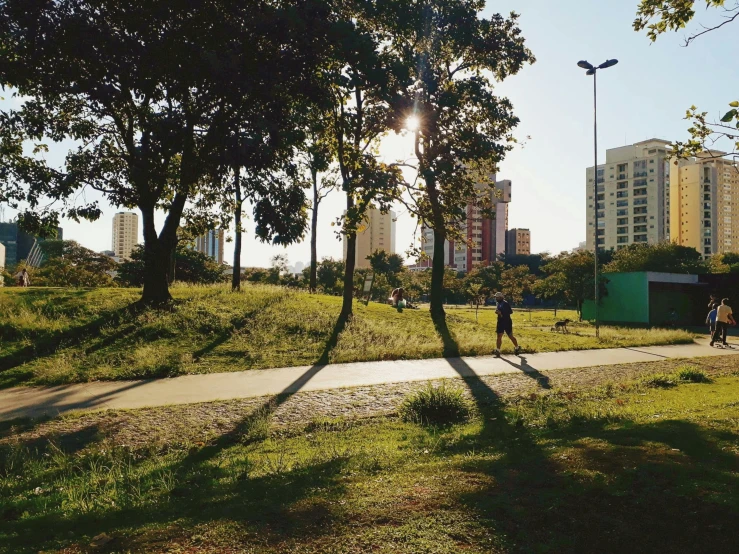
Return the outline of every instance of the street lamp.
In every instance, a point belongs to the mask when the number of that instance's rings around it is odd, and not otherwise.
[[[598,272],[598,186],[597,141],[597,97],[596,74],[598,69],[605,69],[613,66],[617,64],[618,60],[614,59],[610,59],[596,67],[586,61],[582,60],[576,64],[581,68],[586,69],[586,75],[593,75],[594,113],[594,183],[593,187],[594,195],[594,273],[595,280],[594,291],[594,301],[596,338],[599,338],[599,320],[598,313],[599,295]]]

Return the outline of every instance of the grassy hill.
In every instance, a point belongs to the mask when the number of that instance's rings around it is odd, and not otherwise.
[[[179,286],[172,289],[176,304],[171,311],[140,310],[134,306],[141,293],[136,289],[4,289],[0,294],[0,388],[24,384],[56,384],[97,380],[132,379],[313,364],[325,359],[328,363],[441,357],[443,347],[426,310],[406,310],[402,313],[382,304],[356,305],[356,316],[345,328],[332,348],[328,348],[340,309],[341,299],[275,287],[247,285],[242,293],[232,294],[226,286],[196,287]],[[587,323],[575,324],[568,336],[550,332],[555,319],[552,312],[529,314],[521,311],[514,313],[515,331],[526,352],[692,342],[692,335],[684,331],[602,328],[600,341],[596,341],[593,328]],[[457,309],[449,311],[449,325],[462,355],[490,355],[495,346],[495,313],[490,308],[480,310],[478,324],[473,310]],[[576,319],[574,312],[560,312],[558,318]],[[506,338],[504,351],[512,348]]]

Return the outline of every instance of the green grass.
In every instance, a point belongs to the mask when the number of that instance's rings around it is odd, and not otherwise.
[[[155,445],[133,449],[87,432],[85,441],[65,441],[76,448],[59,448],[65,436],[52,443],[6,441],[0,448],[0,552],[19,554],[67,548],[64,552],[85,552],[93,537],[104,532],[111,540],[104,552],[388,553],[525,552],[732,552],[739,547],[735,527],[739,511],[739,376],[725,376],[708,383],[680,383],[669,389],[653,389],[638,383],[525,395],[502,403],[481,381],[466,381],[475,403],[472,421],[447,428],[430,428],[396,419],[315,421],[303,428],[271,432],[264,424],[275,405],[290,398],[275,399],[246,417],[234,430],[199,443]]]
[[[426,310],[405,310],[402,314],[385,305],[356,303],[356,317],[347,325],[332,348],[328,348],[340,309],[341,299],[272,287],[246,285],[243,293],[231,294],[226,286],[173,288],[176,303],[172,311],[133,310],[130,306],[138,300],[141,291],[132,289],[9,289],[0,291],[0,388],[23,384],[58,384],[96,380],[133,379],[313,364],[325,358],[329,363],[440,357],[444,348]],[[691,333],[675,330],[601,327],[601,340],[596,340],[592,325],[573,323],[569,335],[550,331],[555,319],[552,312],[534,313],[530,322],[528,313],[515,312],[515,332],[525,352],[684,343],[693,341]],[[449,310],[448,323],[462,355],[490,355],[495,347],[495,313],[487,308],[480,311],[480,323],[475,323],[473,310],[459,309]],[[574,312],[560,311],[557,318],[576,319]],[[503,352],[511,352],[511,344],[505,339]]]

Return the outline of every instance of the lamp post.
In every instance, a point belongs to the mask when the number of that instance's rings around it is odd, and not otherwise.
[[[584,60],[579,61],[577,65],[582,68],[587,70],[585,75],[593,75],[594,121],[594,183],[593,187],[594,195],[594,294],[594,312],[595,318],[596,338],[599,338],[599,319],[598,315],[599,295],[598,270],[598,184],[597,149],[597,87],[596,75],[598,69],[605,69],[613,66],[617,64],[618,60],[614,59],[610,59],[596,67]]]

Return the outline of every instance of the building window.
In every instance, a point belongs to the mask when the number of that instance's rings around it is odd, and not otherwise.
[[[635,235],[634,238],[634,242],[640,243],[641,242],[647,242],[647,235]]]
[[[704,219],[710,219],[711,217],[711,212],[704,212]]]
[[[597,231],[597,235],[600,236],[604,236],[605,234],[605,229],[598,229]]]
[[[617,193],[617,197],[620,198],[628,197],[628,191],[618,191]]]
[[[647,189],[645,188],[641,188],[643,189],[634,190],[634,196],[646,196],[647,194]]]
[[[641,160],[633,162],[633,177],[642,177],[647,175],[647,164],[646,160]]]
[[[628,232],[628,227],[618,227],[617,230],[617,234],[627,234]]]
[[[635,181],[634,179],[633,186],[634,188],[643,186],[647,186],[647,180],[645,179],[636,179]]]
[[[616,207],[621,207],[628,206],[628,200],[618,200],[616,205],[618,206]]]
[[[704,254],[711,254],[711,249],[710,247],[706,247],[705,249],[704,247]]]
[[[704,194],[704,201],[710,201],[711,199],[711,198],[710,194]]]
[[[647,221],[647,217],[645,216],[637,216],[639,217],[634,217],[633,222],[634,223],[636,224],[641,223],[646,223]]]
[[[640,233],[647,232],[647,226],[645,225],[636,225],[638,226],[634,226],[634,233]]]
[[[600,211],[597,213],[597,217],[600,219],[605,217],[605,213],[604,211]]]
[[[628,181],[617,182],[617,189],[624,189],[628,188]]]
[[[597,196],[597,200],[600,201],[606,200],[605,199],[605,194],[598,194]]]
[[[704,221],[704,227],[709,228],[711,227],[711,222],[709,221]]]
[[[617,216],[627,216],[628,214],[628,209],[618,209],[617,212]]]
[[[605,208],[605,203],[603,202],[598,202],[596,206],[598,210],[604,210]]]
[[[647,198],[640,198],[634,200],[634,205],[646,205],[647,203]]]
[[[621,236],[617,237],[617,243],[621,244],[628,243],[628,236]]]
[[[704,238],[704,245],[710,245],[711,243],[711,238]]]
[[[628,223],[628,218],[619,218],[617,221],[617,225],[627,225]]]

